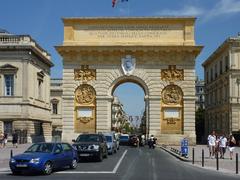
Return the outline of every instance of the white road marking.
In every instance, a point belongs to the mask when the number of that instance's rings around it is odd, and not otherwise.
[[[116,174],[117,171],[120,165],[126,154],[128,150],[125,150],[121,157],[117,163],[112,171],[69,171],[57,172],[55,173],[62,174]]]

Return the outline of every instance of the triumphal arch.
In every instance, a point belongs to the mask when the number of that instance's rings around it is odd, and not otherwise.
[[[85,17],[83,18],[63,18],[64,26],[64,40],[62,45],[55,47],[63,59],[63,141],[70,141],[80,133],[89,132],[103,132],[111,130],[111,106],[113,99],[113,91],[119,85],[125,82],[133,82],[141,86],[145,93],[146,116],[147,122],[147,135],[156,135],[159,143],[175,144],[179,144],[179,140],[184,137],[188,137],[192,143],[195,143],[195,60],[203,47],[195,45],[194,32],[195,17],[103,17],[89,18]]]

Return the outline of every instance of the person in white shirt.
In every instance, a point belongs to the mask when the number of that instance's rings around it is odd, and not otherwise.
[[[208,136],[208,140],[209,152],[209,158],[214,158],[215,154],[216,139],[215,131],[211,131],[213,132]]]
[[[224,155],[226,151],[227,143],[228,140],[227,139],[224,133],[220,138],[220,146],[219,144],[220,148],[220,158],[224,159]]]

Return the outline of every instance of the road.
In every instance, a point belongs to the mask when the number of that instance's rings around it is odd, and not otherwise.
[[[105,159],[101,162],[93,162],[83,161],[78,164],[78,168],[75,170],[70,170],[68,169],[55,172],[49,176],[39,175],[28,175],[14,176],[9,172],[4,172],[0,174],[0,180],[11,179],[26,180],[30,179],[39,180],[56,180],[67,179],[72,180],[76,179],[85,180],[161,180],[159,179],[166,180],[211,180],[215,179],[222,180],[239,179],[239,175],[230,175],[215,171],[211,170],[208,170],[192,166],[177,159],[173,157],[166,152],[160,149],[148,149],[147,147],[141,148],[121,147],[117,154],[112,155]]]

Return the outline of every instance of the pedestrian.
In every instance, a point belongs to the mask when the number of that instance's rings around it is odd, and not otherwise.
[[[233,135],[230,135],[228,143],[228,145],[230,153],[230,159],[231,161],[233,157],[233,153],[236,143],[236,141]]]
[[[3,148],[4,139],[4,135],[2,131],[0,131],[0,148]]]
[[[16,147],[17,149],[18,145],[18,135],[15,130],[12,135],[12,141],[13,147]]]
[[[3,147],[5,147],[8,141],[8,135],[5,131],[3,141]]]
[[[208,135],[208,140],[209,154],[209,158],[214,158],[215,154],[216,139],[215,131],[212,131],[212,133]]]
[[[215,157],[217,158],[218,155],[220,151],[220,136],[218,135],[216,135],[216,139],[215,148]]]
[[[224,155],[226,151],[227,143],[227,139],[225,135],[226,134],[222,134],[222,136],[220,138],[220,146],[219,144],[220,150],[220,158],[224,159]]]
[[[145,135],[143,133],[141,136],[142,142],[143,147],[145,144]]]

